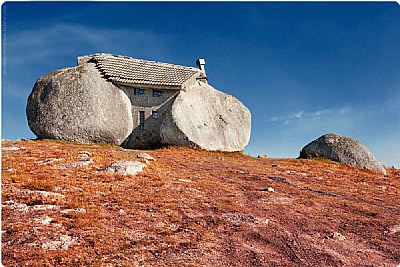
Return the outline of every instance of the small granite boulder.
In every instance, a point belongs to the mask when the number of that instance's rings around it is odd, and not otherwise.
[[[327,158],[344,164],[362,169],[367,169],[382,174],[386,174],[386,171],[380,163],[375,158],[369,150],[361,143],[355,139],[336,134],[325,134],[307,145],[300,151],[300,158],[321,157]]]
[[[156,159],[148,154],[146,153],[141,153],[137,155],[137,158],[139,158],[150,161],[156,161]]]
[[[108,166],[105,170],[106,171],[111,173],[115,173],[125,175],[135,175],[143,171],[143,170],[146,166],[146,165],[140,162],[136,161],[116,161]]]

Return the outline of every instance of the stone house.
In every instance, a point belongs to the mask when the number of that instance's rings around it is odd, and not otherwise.
[[[29,127],[40,138],[48,138],[83,143],[110,143],[129,148],[149,149],[167,145],[188,146],[211,150],[240,151],[249,143],[251,128],[251,113],[240,101],[233,96],[215,89],[208,82],[204,67],[205,63],[204,59],[197,60],[198,68],[182,66],[110,54],[93,54],[77,58],[78,66],[56,70],[39,78],[35,84],[29,97],[26,110]]]
[[[132,108],[133,131],[123,144],[124,147],[150,148],[154,146],[159,146],[162,142],[160,135],[160,126],[171,107],[173,101],[180,91],[185,91],[199,81],[207,84],[207,79],[204,67],[205,63],[205,59],[198,59],[196,63],[199,68],[182,66],[159,62],[137,59],[126,56],[107,54],[95,54],[93,55],[78,57],[77,61],[78,65],[82,65],[88,62],[93,62],[105,78],[117,86],[127,95],[131,102]]]

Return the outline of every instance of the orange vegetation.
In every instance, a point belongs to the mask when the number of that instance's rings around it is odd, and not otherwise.
[[[400,170],[387,168],[387,176],[353,168],[327,160],[269,159],[257,159],[238,153],[209,152],[187,148],[171,147],[147,152],[157,160],[150,163],[143,173],[134,176],[105,173],[104,169],[115,160],[137,160],[138,151],[106,145],[82,145],[47,140],[39,141],[2,142],[2,263],[6,266],[395,266],[400,263]],[[60,169],[55,165],[75,161],[82,150],[91,155],[93,160],[91,164],[73,169]],[[4,147],[16,147],[22,149],[8,150]]]

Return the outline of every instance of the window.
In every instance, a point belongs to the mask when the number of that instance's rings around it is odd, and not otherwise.
[[[145,114],[145,112],[143,111],[139,111],[139,128],[140,130],[144,130]]]
[[[158,111],[152,111],[152,118],[157,119],[158,117]]]
[[[157,90],[153,90],[153,97],[161,97],[163,95],[163,91]]]
[[[141,95],[145,94],[145,90],[144,89],[136,88],[134,90],[134,95]]]

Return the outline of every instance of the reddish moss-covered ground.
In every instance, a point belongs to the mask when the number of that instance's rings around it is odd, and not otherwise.
[[[151,162],[144,172],[136,176],[108,174],[103,169],[116,160],[136,160],[139,152],[106,145],[82,145],[44,140],[32,141],[2,142],[2,263],[6,266],[239,266],[397,266],[400,262],[400,170],[387,168],[387,176],[353,168],[327,160],[257,159],[238,153],[209,152],[185,148],[167,148],[147,152],[158,161]],[[73,169],[58,169],[55,165],[76,161],[82,151],[91,155],[93,163]],[[49,158],[60,159],[52,162],[36,163]]]

